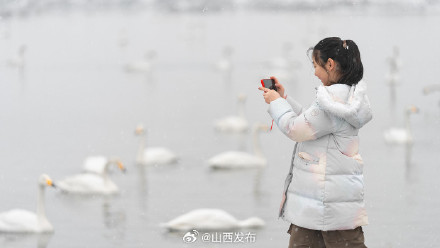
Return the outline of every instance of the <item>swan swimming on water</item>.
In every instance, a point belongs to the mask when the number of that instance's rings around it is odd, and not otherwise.
[[[185,214],[181,215],[170,221],[166,223],[160,225],[170,231],[185,231],[194,229],[201,230],[229,230],[243,228],[259,228],[264,226],[265,222],[261,219],[257,217],[252,217],[242,221],[238,220],[230,214],[225,211],[220,209],[215,209],[204,208],[193,210]]]
[[[25,66],[25,53],[27,49],[27,45],[23,44],[19,47],[17,55],[11,58],[10,58],[6,61],[6,65],[13,68],[18,68],[21,72],[24,70]]]
[[[216,69],[219,71],[223,73],[230,73],[232,70],[232,63],[231,59],[233,52],[233,48],[229,46],[225,46],[222,51],[222,56],[215,64]]]
[[[423,88],[423,91],[424,95],[427,95],[433,92],[438,91],[440,92],[440,84],[432,84],[434,85],[430,85]]]
[[[154,68],[154,60],[156,57],[156,53],[154,50],[150,50],[144,55],[143,59],[136,61],[130,62],[125,64],[124,67],[125,72],[129,73],[133,73],[148,74],[152,72]]]
[[[253,137],[254,149],[254,154],[238,151],[230,151],[221,153],[215,156],[208,160],[208,166],[214,169],[234,169],[245,168],[264,167],[267,162],[261,150],[261,146],[259,140],[259,133],[263,131],[268,131],[269,127],[264,124],[255,124],[252,133]]]
[[[109,159],[105,165],[103,172],[99,174],[85,173],[75,175],[67,178],[61,181],[57,182],[57,186],[61,189],[61,191],[66,193],[81,194],[86,194],[84,195],[93,194],[100,194],[105,195],[118,194],[119,190],[116,184],[110,179],[108,174],[109,166],[113,164],[117,165],[121,171],[125,171],[125,168],[119,159]]]
[[[240,133],[248,131],[249,127],[249,124],[245,117],[245,110],[244,110],[246,99],[246,95],[242,94],[241,93],[238,97],[238,115],[236,115],[228,116],[220,120],[216,121],[214,125],[215,129],[216,130],[222,132],[231,132]]]
[[[410,115],[420,112],[418,108],[414,106],[410,106],[405,112],[405,119],[406,127],[404,128],[398,128],[394,127],[390,128],[384,132],[384,138],[386,143],[391,144],[411,144],[413,143],[413,139],[410,124]]]
[[[149,147],[145,148],[145,141],[146,131],[142,125],[138,125],[135,131],[136,135],[140,136],[140,140],[138,150],[137,156],[136,160],[137,164],[146,165],[161,165],[177,163],[178,159],[177,155],[168,149],[163,147]]]
[[[50,186],[55,187],[55,186],[49,176],[43,173],[39,178],[38,183],[38,187],[39,185],[37,212],[35,213],[25,210],[19,209],[15,209],[5,212],[0,213],[0,232],[17,233],[49,233],[55,231],[52,225],[47,219],[45,211],[45,204],[44,195],[46,186]]]

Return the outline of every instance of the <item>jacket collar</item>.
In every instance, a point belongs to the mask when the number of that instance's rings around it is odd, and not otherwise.
[[[366,84],[364,81],[360,81],[357,85],[350,86],[343,84],[336,84],[329,86],[319,86],[317,89],[317,103],[322,110],[345,120],[356,128],[360,128],[372,119],[372,115],[369,101],[366,92]]]

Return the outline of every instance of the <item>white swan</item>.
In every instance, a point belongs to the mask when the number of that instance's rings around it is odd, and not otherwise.
[[[98,174],[84,173],[75,175],[67,178],[61,181],[57,182],[57,186],[65,193],[81,194],[100,194],[105,195],[118,194],[119,190],[116,184],[109,179],[108,171],[110,164],[116,164],[121,171],[125,171],[125,168],[121,162],[117,159],[109,159],[106,164],[102,173]]]
[[[399,75],[401,75],[399,73],[402,63],[399,57],[399,49],[396,45],[393,48],[393,54],[392,56],[387,58],[386,61],[388,62],[389,66],[389,71],[386,75],[386,82],[390,88],[390,99],[392,106],[393,110],[395,108],[396,100],[396,86],[400,84],[401,82]]]
[[[269,127],[263,124],[256,124],[253,128],[253,132],[254,154],[250,154],[245,152],[237,151],[230,151],[221,153],[213,157],[208,160],[208,166],[214,169],[236,169],[243,168],[264,167],[267,162],[262,153],[260,144],[259,139],[259,132],[264,131],[268,131]]]
[[[152,72],[154,65],[153,60],[154,60],[156,56],[156,52],[154,50],[150,50],[145,54],[143,59],[138,61],[134,61],[129,63],[124,64],[124,70],[128,73],[143,73],[147,74]]]
[[[292,55],[293,47],[292,43],[288,42],[287,42],[282,45],[282,56],[269,58],[268,60],[264,61],[265,66],[266,66],[272,69],[291,69],[291,65],[293,56]]]
[[[0,232],[27,233],[45,233],[55,231],[52,225],[47,219],[45,211],[45,199],[44,201],[45,186],[50,186],[54,187],[53,183],[49,176],[43,173],[39,178],[38,183],[38,187],[39,185],[37,212],[35,213],[26,210],[18,209],[14,209],[6,212],[0,213]]]
[[[387,58],[387,61],[389,65],[389,70],[390,68],[389,74],[392,75],[397,74],[402,66],[402,62],[400,58],[400,54],[399,49],[397,46],[394,46],[393,49],[393,54],[392,56]]]
[[[414,106],[410,106],[405,112],[405,119],[406,127],[404,128],[397,128],[393,127],[388,129],[389,130],[384,131],[384,138],[386,143],[389,144],[411,144],[413,143],[413,139],[411,131],[410,122],[410,115],[419,112],[418,108]]]
[[[233,53],[233,48],[229,46],[225,46],[222,51],[222,56],[215,64],[216,69],[221,72],[226,73],[230,73],[232,70],[232,62],[231,57]]]
[[[295,76],[296,71],[302,66],[301,62],[297,60],[295,55],[293,52],[293,48],[294,48],[293,44],[289,42],[285,42],[282,46],[281,51],[281,56],[275,57],[270,58],[264,61],[263,60],[263,64],[264,68],[267,68],[266,75],[277,75],[277,78],[282,81],[291,81]]]
[[[161,226],[171,231],[185,231],[194,229],[201,230],[228,230],[242,228],[259,228],[264,226],[265,222],[261,219],[257,217],[252,217],[242,221],[238,220],[230,214],[223,210],[219,209],[213,209],[204,208],[200,209],[196,209],[175,218],[166,223],[162,223]]]
[[[24,44],[19,47],[17,56],[10,58],[6,61],[7,66],[17,68],[20,70],[23,70],[25,66],[25,60],[26,44],[25,46]]]
[[[137,164],[148,165],[159,165],[170,164],[177,163],[178,159],[177,155],[168,149],[163,147],[149,147],[145,148],[145,141],[146,131],[142,125],[138,125],[135,131],[135,134],[140,136],[138,151],[136,161]]]
[[[423,88],[423,91],[424,95],[427,95],[431,93],[436,91],[440,91],[440,84],[436,84],[434,85],[430,85]]]
[[[235,132],[240,133],[248,131],[249,127],[249,124],[245,117],[244,109],[246,100],[246,95],[240,94],[238,97],[238,115],[230,116],[228,116],[222,119],[215,121],[214,125],[215,129],[216,130],[222,132]]]

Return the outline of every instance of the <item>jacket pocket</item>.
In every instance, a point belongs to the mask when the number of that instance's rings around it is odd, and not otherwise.
[[[308,165],[309,164],[319,164],[319,159],[305,152],[299,152],[298,155],[298,157]]]

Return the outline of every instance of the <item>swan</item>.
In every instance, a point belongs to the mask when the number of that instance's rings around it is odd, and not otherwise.
[[[258,133],[264,131],[269,131],[269,126],[262,124],[254,124],[252,135],[253,133],[254,150],[254,154],[250,154],[245,152],[237,151],[229,151],[221,153],[213,157],[208,160],[208,166],[214,169],[234,169],[245,168],[264,167],[267,162],[262,153]]]
[[[302,66],[301,62],[295,59],[295,56],[293,52],[294,45],[290,42],[286,42],[281,46],[281,51],[282,55],[277,57],[273,57],[263,61],[263,66],[268,70],[266,74],[271,75],[277,75],[277,78],[283,81],[288,81],[292,80],[295,76],[295,72]]]
[[[47,219],[45,211],[45,203],[44,199],[45,191],[45,186],[50,186],[55,187],[54,183],[48,175],[44,174],[39,176],[38,185],[39,186],[37,212],[35,213],[25,210],[19,209],[15,209],[5,212],[0,213],[0,232],[17,233],[49,233],[55,231],[52,225]]]
[[[168,149],[163,147],[149,147],[145,148],[145,141],[146,131],[142,125],[138,125],[135,131],[136,135],[140,136],[140,140],[138,150],[137,156],[136,160],[137,164],[150,165],[159,165],[170,164],[177,163],[178,159],[177,155]]]
[[[397,46],[394,46],[393,49],[393,54],[391,57],[387,58],[387,61],[389,65],[390,70],[390,74],[397,74],[402,66],[402,62],[399,57],[400,54],[399,49]]]
[[[238,220],[230,214],[223,210],[217,209],[202,208],[200,209],[196,209],[175,218],[166,223],[162,223],[161,226],[171,231],[185,231],[194,229],[203,230],[227,230],[243,228],[259,228],[264,226],[265,222],[261,219],[257,217],[252,217],[242,221]]]
[[[248,121],[246,120],[244,112],[244,108],[246,100],[246,95],[242,94],[241,93],[238,97],[238,115],[232,116],[228,116],[222,119],[218,120],[214,123],[215,130],[222,132],[236,132],[240,133],[248,131],[249,127]]]
[[[399,58],[399,48],[396,46],[393,47],[393,52],[392,56],[387,58],[386,61],[388,62],[389,66],[389,71],[386,76],[386,81],[388,85],[390,88],[390,97],[393,109],[396,101],[396,86],[401,82],[400,80],[399,73],[402,63],[400,59]]]
[[[156,56],[156,52],[154,50],[150,50],[145,54],[143,59],[138,61],[131,62],[124,65],[124,70],[128,73],[151,73],[153,69],[154,65],[153,61]]]
[[[410,115],[419,112],[418,108],[414,106],[410,106],[405,112],[405,119],[406,127],[404,128],[398,128],[394,127],[390,128],[384,132],[384,138],[386,143],[389,144],[411,144],[413,143],[413,139],[410,126]]]
[[[282,45],[282,56],[270,58],[267,60],[263,62],[265,66],[269,67],[270,69],[287,70],[287,71],[291,70],[296,67],[300,67],[301,63],[293,58],[295,58],[295,57],[293,53],[293,44],[289,42],[287,42]]]
[[[221,72],[226,73],[230,73],[232,69],[232,64],[231,57],[233,53],[233,51],[232,47],[228,46],[223,47],[222,56],[215,64],[216,69]]]
[[[25,53],[27,48],[24,44],[19,47],[17,56],[11,58],[7,60],[6,64],[10,67],[18,68],[19,70],[23,70],[23,69],[25,66]]]
[[[100,194],[105,195],[118,194],[119,190],[116,184],[109,179],[108,172],[109,166],[112,164],[116,164],[121,171],[125,171],[125,168],[119,159],[109,159],[105,165],[104,169],[101,174],[83,173],[68,177],[61,181],[57,182],[57,186],[61,189],[61,191],[66,193],[81,194]]]
[[[427,95],[431,93],[436,91],[440,91],[440,84],[434,84],[436,85],[432,85],[424,87],[423,90],[424,95]]]

